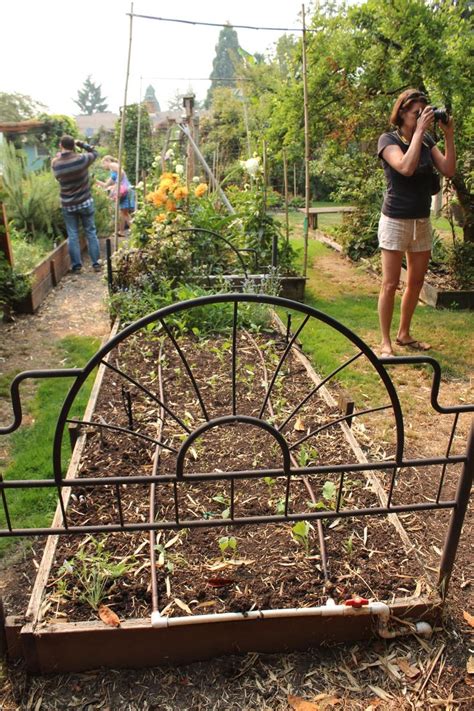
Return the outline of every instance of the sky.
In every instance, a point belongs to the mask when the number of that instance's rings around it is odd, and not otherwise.
[[[99,85],[111,111],[117,112],[124,101],[125,81],[129,41],[131,1],[127,0],[16,0],[9,2],[2,0],[0,4],[1,39],[0,44],[0,92],[25,94],[46,105],[48,113],[75,115],[80,112],[74,101],[88,74]],[[167,110],[169,101],[179,93],[194,91],[198,100],[204,99],[209,85],[207,78],[211,72],[220,27],[208,27],[152,20],[135,17],[133,23],[130,75],[126,103],[137,103],[149,84],[153,86],[162,110]],[[291,29],[301,27],[302,0],[182,0],[178,3],[165,3],[158,0],[134,0],[133,13],[168,18],[223,24],[286,28]],[[236,29],[241,47],[250,53],[271,51],[282,31]],[[310,15],[311,2],[305,2],[305,12]]]

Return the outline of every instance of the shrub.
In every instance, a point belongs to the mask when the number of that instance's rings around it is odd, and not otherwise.
[[[474,244],[467,242],[456,242],[452,248],[448,261],[455,274],[460,288],[469,290],[474,288]]]

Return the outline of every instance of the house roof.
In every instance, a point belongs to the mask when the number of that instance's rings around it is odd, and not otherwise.
[[[44,122],[33,119],[15,122],[0,122],[0,133],[11,134],[26,133],[32,130],[44,128],[47,124]]]
[[[101,128],[112,131],[119,117],[118,115],[112,112],[100,112],[87,115],[81,115],[75,116],[75,120],[81,133],[86,133],[87,129],[92,130],[95,132]]]

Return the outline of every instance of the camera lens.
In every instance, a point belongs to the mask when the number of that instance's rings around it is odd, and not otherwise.
[[[435,121],[441,121],[443,124],[447,124],[449,120],[449,116],[448,112],[445,108],[439,109],[437,108],[433,108]]]

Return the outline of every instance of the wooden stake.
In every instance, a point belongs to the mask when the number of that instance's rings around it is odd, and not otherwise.
[[[114,232],[114,251],[116,251],[118,247],[118,236],[119,214],[120,209],[119,204],[119,187],[121,178],[123,149],[124,141],[125,125],[127,98],[128,83],[130,71],[130,65],[132,41],[133,21],[133,2],[131,3],[130,16],[129,43],[124,94],[124,98],[121,121],[119,146],[118,165],[117,188],[117,193],[115,201]]]
[[[309,142],[309,128],[308,105],[307,72],[306,42],[305,7],[303,3],[302,8],[302,22],[303,26],[302,41],[303,75],[304,109],[304,128],[305,148],[304,152],[305,158],[305,207],[304,230],[304,245],[303,268],[303,276],[307,276],[308,246],[308,233],[309,219],[310,197],[309,162],[310,149]]]
[[[286,149],[284,147],[282,152],[283,158],[284,185],[285,207],[285,216],[286,234],[286,238],[287,244],[289,241],[289,206],[288,183],[288,170]]]

